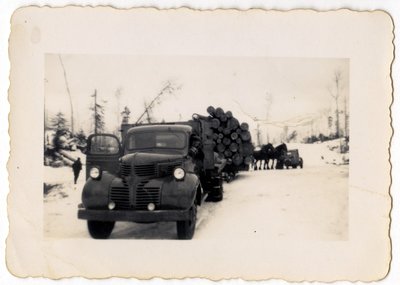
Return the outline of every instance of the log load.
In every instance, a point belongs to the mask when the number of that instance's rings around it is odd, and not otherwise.
[[[227,160],[226,171],[235,173],[240,170],[246,170],[252,161],[253,146],[251,140],[251,135],[249,131],[249,125],[244,122],[240,123],[238,119],[234,117],[233,113],[230,111],[225,111],[220,107],[209,106],[206,110],[211,121],[211,127],[213,131],[212,137],[215,146],[214,151]]]

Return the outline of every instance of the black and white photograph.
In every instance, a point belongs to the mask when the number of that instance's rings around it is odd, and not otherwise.
[[[374,281],[386,277],[391,263],[390,214],[392,202],[389,190],[391,184],[389,147],[392,134],[390,108],[392,97],[391,64],[393,60],[393,23],[384,11],[362,12],[343,10],[319,12],[311,10],[273,11],[254,9],[243,11],[227,9],[213,10],[135,8],[123,10],[110,7],[83,7],[69,6],[64,8],[36,7],[21,8],[13,15],[10,42],[10,133],[11,141],[9,213],[10,233],[7,239],[7,263],[11,272],[20,277],[44,277],[55,279],[68,277],[99,278],[121,277],[142,279],[161,278],[171,279],[200,278],[215,280],[238,278],[249,281],[276,279],[287,281]],[[32,236],[31,246],[27,247],[24,237]]]
[[[348,124],[349,63],[347,59],[208,57],[185,57],[85,55],[50,54],[45,56],[45,72],[44,211],[44,232],[46,237],[57,238],[85,237],[127,239],[200,239],[204,237],[218,238],[244,236],[263,238],[330,240],[346,240],[348,235],[348,183],[350,134]]]

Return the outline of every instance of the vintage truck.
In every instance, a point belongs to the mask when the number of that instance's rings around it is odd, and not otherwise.
[[[303,159],[299,156],[299,152],[298,149],[291,149],[286,152],[283,158],[283,162],[287,169],[290,167],[295,168],[297,168],[299,165],[301,169],[302,167],[303,169]]]
[[[86,168],[87,179],[82,192],[82,201],[78,210],[78,218],[87,220],[88,229],[91,236],[96,239],[104,239],[109,237],[116,221],[128,221],[140,223],[167,221],[176,222],[178,239],[191,239],[195,232],[197,208],[204,200],[213,201],[219,201],[223,200],[222,170],[227,162],[223,159],[219,159],[214,150],[214,144],[212,140],[213,131],[210,126],[210,118],[194,115],[192,120],[184,122],[139,125],[123,124],[121,130],[122,143],[114,134],[96,134],[88,136]]]

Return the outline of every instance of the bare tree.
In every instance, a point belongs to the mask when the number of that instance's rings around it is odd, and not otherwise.
[[[61,55],[59,55],[59,59],[61,64],[61,66],[63,70],[64,79],[66,87],[67,95],[68,93],[70,103],[71,117],[71,132],[74,133],[74,121],[73,108],[72,97],[70,92],[69,85],[68,81],[65,67],[63,62],[62,59]]]
[[[336,120],[335,118],[336,132],[337,139],[340,135],[340,131],[339,112],[339,101],[343,87],[342,80],[343,80],[342,76],[342,72],[340,70],[336,70],[333,77],[333,81],[334,85],[333,89],[329,86],[328,89],[330,96],[334,99],[335,103],[335,112]]]
[[[154,119],[152,115],[152,108],[148,108],[148,106],[145,100],[144,104],[144,108],[146,111],[145,110],[146,114],[146,122],[149,123],[149,124],[154,122]]]
[[[157,95],[151,100],[149,104],[145,104],[145,108],[143,112],[138,118],[135,123],[136,124],[140,123],[143,117],[143,116],[147,115],[149,119],[149,114],[156,105],[161,103],[162,99],[165,95],[168,95],[175,94],[175,92],[181,89],[181,86],[177,86],[177,85],[170,81],[167,81]]]

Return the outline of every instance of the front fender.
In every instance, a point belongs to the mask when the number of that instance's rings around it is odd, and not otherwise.
[[[100,180],[94,180],[91,178],[88,179],[84,186],[82,193],[82,203],[86,209],[107,209],[109,193],[110,186],[112,182],[116,177],[108,172],[103,172]]]
[[[178,181],[172,177],[168,180],[164,180],[162,187],[161,204],[163,209],[189,209],[193,204],[196,198],[196,194],[200,183],[199,177],[195,174],[190,173],[186,173],[185,177],[182,181]]]

